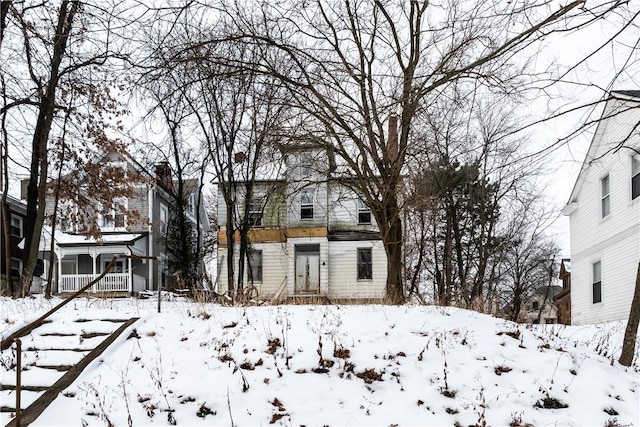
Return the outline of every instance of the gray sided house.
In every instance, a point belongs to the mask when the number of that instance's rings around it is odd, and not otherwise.
[[[22,242],[24,237],[26,210],[26,204],[20,200],[9,195],[6,195],[6,204],[9,226],[9,235],[5,236],[4,231],[0,232],[0,295],[10,295],[12,290],[17,290],[20,285],[20,279],[23,268],[23,246]],[[36,276],[42,274],[44,265],[43,260],[39,258],[34,272]],[[40,288],[41,280],[35,279],[32,285],[32,291],[38,291]],[[0,210],[0,224],[4,221],[4,210]]]
[[[50,226],[44,228],[40,249],[45,252],[47,261],[54,263],[53,274],[54,292],[67,293],[76,291],[104,272],[115,255],[122,254],[131,256],[117,260],[111,269],[90,291],[126,294],[158,289],[158,285],[165,286],[169,283],[173,272],[168,269],[166,245],[168,227],[172,206],[170,193],[173,188],[170,169],[167,163],[158,164],[153,175],[128,155],[117,153],[108,153],[100,160],[100,164],[121,168],[123,176],[133,183],[134,191],[127,196],[118,196],[116,190],[109,206],[97,203],[101,210],[92,206],[80,207],[71,200],[59,200],[57,206],[57,220],[55,229]],[[50,218],[54,209],[54,192],[50,191],[47,198],[47,214]],[[189,199],[193,201],[199,186],[188,179]],[[210,227],[204,209],[200,214],[201,221],[199,227],[206,231]],[[187,212],[187,218],[196,224],[196,212]],[[99,233],[91,232],[92,224],[98,227]],[[189,209],[194,209],[195,204],[189,203]],[[156,259],[147,259],[142,257],[156,257]]]
[[[383,298],[386,294],[386,255],[378,228],[370,210],[358,195],[333,176],[335,168],[333,161],[322,148],[311,146],[288,147],[282,151],[282,164],[271,169],[282,168],[277,177],[255,181],[253,193],[248,204],[250,222],[248,262],[241,280],[245,285],[254,285],[260,298],[280,300],[295,297],[326,297],[334,300]],[[228,291],[228,243],[226,226],[227,208],[221,189],[223,183],[218,184],[218,244],[219,292]],[[237,215],[243,217],[246,197],[240,181],[234,195],[237,202]],[[238,233],[234,237],[234,282],[237,282],[238,248]]]

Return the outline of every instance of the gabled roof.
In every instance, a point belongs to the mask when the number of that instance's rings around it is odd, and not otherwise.
[[[609,116],[608,115],[615,104],[621,102],[636,102],[640,103],[640,90],[615,90],[610,92],[610,96],[607,100],[602,114],[598,122],[595,132],[575,183],[568,201],[562,212],[566,215],[571,213],[573,209],[571,205],[577,201],[577,197],[584,181],[582,178],[585,172],[590,166],[592,161],[595,157],[595,153],[598,147],[598,143],[601,139],[601,135],[605,132],[604,128],[606,127]]]

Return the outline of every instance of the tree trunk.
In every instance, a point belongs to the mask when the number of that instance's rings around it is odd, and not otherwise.
[[[226,204],[226,227],[227,249],[227,291],[231,293],[234,289],[234,220],[233,222],[234,205],[231,199],[227,197]],[[225,190],[229,195],[231,193]]]
[[[640,263],[639,261],[636,277],[634,295],[631,305],[630,312],[624,338],[621,354],[619,359],[619,363],[624,366],[631,366],[634,357],[636,341],[640,319]]]
[[[383,210],[383,215],[380,215],[381,211],[377,211],[378,215],[375,215],[376,210],[371,210],[377,218],[380,225],[383,242],[387,258],[387,274],[386,291],[389,301],[393,304],[402,304],[405,300],[404,290],[402,278],[402,222],[399,213],[400,213],[396,199],[393,197],[387,201],[387,205]]]
[[[32,151],[31,172],[27,192],[27,211],[25,221],[25,245],[23,257],[23,272],[21,280],[21,294],[25,295],[30,286],[37,261],[41,233],[44,222],[48,164],[47,153],[47,145],[55,111],[56,90],[58,85],[60,66],[66,49],[66,45],[72,26],[74,17],[80,6],[80,2],[73,2],[68,12],[69,1],[65,0],[60,3],[56,33],[54,39],[54,47],[51,62],[51,74],[39,106],[39,112],[32,142]]]

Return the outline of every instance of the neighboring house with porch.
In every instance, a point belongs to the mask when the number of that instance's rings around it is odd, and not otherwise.
[[[50,249],[52,237],[52,227],[44,227],[41,248],[55,264],[53,282],[53,292],[64,293],[73,292],[81,288],[106,270],[114,255],[123,254],[130,257],[118,259],[110,270],[91,290],[95,292],[111,292],[121,294],[130,294],[146,290],[156,290],[159,283],[164,287],[169,281],[173,272],[168,270],[166,242],[172,206],[171,192],[174,187],[168,162],[156,165],[155,175],[150,173],[130,156],[119,153],[107,153],[101,162],[119,167],[124,175],[134,181],[135,197],[114,197],[110,206],[88,214],[100,229],[97,235],[88,232],[87,215],[78,215],[79,207],[66,200],[60,201],[57,206],[57,227],[53,233],[54,249],[52,258]],[[187,218],[196,225],[195,199],[199,188],[195,180],[186,180],[188,192]],[[203,206],[201,207],[199,227],[205,232],[210,228]],[[51,215],[54,208],[53,192],[47,198],[47,214]],[[136,257],[157,257],[152,259]]]
[[[562,212],[570,218],[571,256],[571,323],[575,325],[598,323],[628,318],[634,290],[636,272],[640,256],[640,126],[640,90],[612,91],[606,104],[569,200]]]
[[[335,162],[321,146],[308,146],[287,147],[282,152],[283,171],[276,177],[254,181],[254,190],[248,204],[250,221],[248,261],[242,282],[255,287],[260,298],[284,299],[294,297],[324,297],[332,299],[366,299],[381,298],[386,295],[386,255],[378,228],[370,210],[359,196],[333,176]],[[219,184],[218,199],[218,292],[226,292],[228,281],[226,217],[227,207]],[[242,207],[246,198],[242,191],[243,185],[238,181],[235,197],[241,217],[244,213]],[[234,253],[233,265],[238,266],[238,249]]]

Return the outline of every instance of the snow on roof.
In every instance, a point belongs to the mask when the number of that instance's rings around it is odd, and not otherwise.
[[[100,239],[96,239],[95,237],[75,234],[71,234],[56,230],[54,237],[58,246],[84,246],[103,245],[130,244],[142,237],[143,235],[139,233],[129,233],[107,234],[103,234]],[[43,226],[39,248],[40,251],[46,251],[50,250],[52,231],[51,226]],[[24,238],[19,245],[20,249],[24,248]]]

